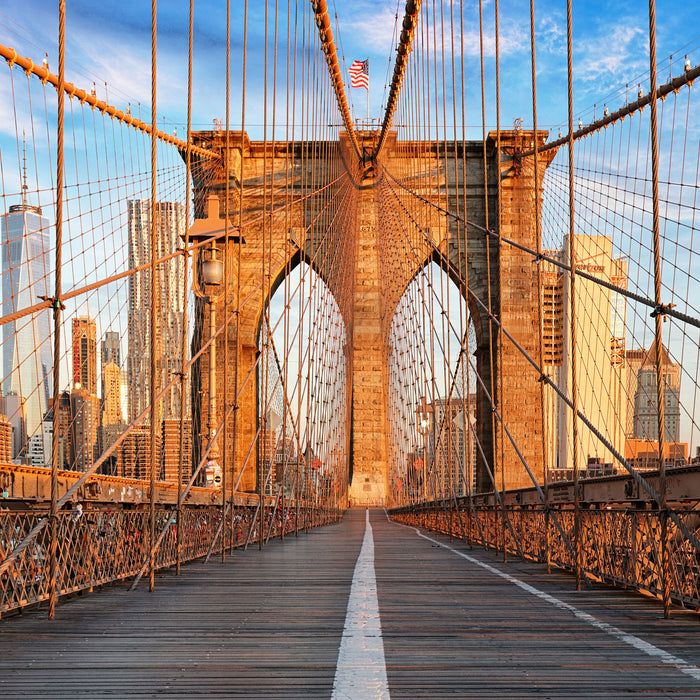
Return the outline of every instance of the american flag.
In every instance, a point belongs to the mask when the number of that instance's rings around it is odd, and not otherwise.
[[[368,59],[364,61],[355,60],[352,64],[349,70],[351,78],[351,87],[363,87],[368,90],[369,84],[369,61]]]

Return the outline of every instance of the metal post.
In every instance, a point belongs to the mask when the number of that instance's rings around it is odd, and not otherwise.
[[[188,254],[185,254],[185,282],[183,286],[183,305],[184,309],[181,342],[180,402],[180,428],[178,458],[178,493],[176,511],[176,574],[180,575],[182,554],[183,484],[183,468],[185,441],[185,411],[187,398],[185,394],[187,384],[185,367],[187,354],[188,326],[187,297],[188,291]],[[190,0],[189,12],[188,51],[188,82],[186,151],[185,210],[185,236],[184,249],[188,250],[190,245],[189,232],[190,205],[191,159],[191,118],[192,96],[192,65],[194,0]]]
[[[157,26],[157,0],[152,0],[151,11],[152,20],[151,81],[152,121],[151,144],[151,215],[150,219],[151,239],[150,282],[150,394],[150,484],[149,509],[149,591],[154,591],[155,579],[155,492],[157,457],[155,447],[155,424],[158,413],[156,403],[156,383],[157,371],[156,348],[156,335],[158,330],[156,296],[157,281],[156,262],[158,251],[158,229],[157,224],[158,210],[156,204],[156,192],[157,172],[156,168],[157,148],[156,84],[157,80],[156,50]]]
[[[230,55],[231,1],[227,0],[226,39],[226,94],[225,117],[225,152],[224,165],[226,174],[225,185],[224,215],[225,225],[224,264],[224,372],[223,380],[224,390],[222,405],[223,439],[221,516],[222,520],[221,539],[221,550],[222,564],[226,558],[226,542],[227,530],[225,521],[226,517],[228,452],[227,429],[226,425],[228,418],[226,407],[226,402],[228,386],[228,329],[229,315],[228,311],[229,241],[229,199],[230,177],[229,173],[230,151]],[[233,474],[231,480],[233,484]]]
[[[50,533],[49,562],[49,619],[54,619],[57,589],[58,509],[58,491],[59,423],[58,415],[60,386],[60,357],[61,301],[62,233],[64,114],[65,34],[65,0],[60,0],[59,5],[59,62],[58,85],[57,154],[56,206],[56,250],[55,289],[53,303],[54,333],[53,380],[53,422],[51,476]]]
[[[670,617],[670,584],[668,526],[666,495],[665,435],[665,401],[663,380],[662,331],[661,324],[664,314],[661,298],[661,271],[659,221],[659,195],[657,114],[655,0],[649,0],[650,89],[650,126],[652,169],[652,193],[653,215],[652,219],[654,291],[655,309],[652,314],[655,320],[657,418],[658,430],[659,487],[661,515],[661,547],[662,551],[661,564],[662,593],[665,619]]]
[[[542,287],[542,266],[540,262],[542,252],[541,241],[540,181],[539,172],[539,141],[536,92],[536,56],[534,0],[530,0],[530,32],[533,133],[534,154],[533,159],[533,178],[534,182],[533,195],[535,218],[535,231],[537,255],[537,313],[538,335],[538,367],[543,368],[544,351],[543,342]],[[542,458],[544,463],[547,453],[547,434],[545,381],[540,381],[540,399],[542,450]],[[548,509],[547,465],[545,463],[545,508]],[[551,555],[549,549],[550,542],[548,530],[544,541],[547,547],[546,556],[548,563]]]
[[[580,494],[578,460],[578,398],[576,336],[577,329],[576,306],[576,270],[574,208],[573,139],[573,99],[571,1],[567,0],[567,53],[568,75],[568,154],[569,176],[569,262],[571,269],[569,276],[570,349],[572,412],[572,449],[574,493],[574,535],[576,588],[580,591],[582,578],[581,520]]]
[[[216,413],[216,341],[215,337],[216,329],[216,320],[215,299],[210,295],[207,299],[209,307],[209,336],[210,340],[209,375],[209,407],[208,426],[209,440],[214,440],[217,428],[215,415]],[[218,451],[215,442],[211,447],[209,455],[209,462],[215,462],[218,457]],[[215,245],[212,245],[212,259],[214,259],[216,250]]]

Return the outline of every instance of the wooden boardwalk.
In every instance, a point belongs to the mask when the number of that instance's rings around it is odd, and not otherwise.
[[[56,621],[49,622],[42,611],[0,621],[0,698],[191,698],[196,697],[331,698],[353,574],[365,531],[365,511],[349,511],[342,523],[268,545],[264,551],[237,552],[226,561],[187,565],[179,578],[168,572],[158,577],[154,594],[144,584],[132,593],[119,586],[71,600],[58,608]],[[546,574],[542,567],[515,559],[504,565],[497,554],[442,540],[439,545],[406,527],[389,522],[382,511],[373,511],[374,565],[389,692],[393,698],[618,698],[640,693],[645,698],[700,697],[700,620],[695,613],[675,611],[670,621],[663,619],[660,604],[630,593],[598,586],[576,593],[571,576],[561,573]]]

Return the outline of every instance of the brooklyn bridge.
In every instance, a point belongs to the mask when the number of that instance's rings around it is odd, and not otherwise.
[[[700,697],[700,424],[696,422],[700,352],[700,272],[697,249],[700,134],[694,96],[697,6],[654,2],[629,14],[592,5],[394,0],[344,7],[322,0],[144,3],[59,3],[0,11],[1,346],[0,429],[0,692],[3,697],[532,697]]]

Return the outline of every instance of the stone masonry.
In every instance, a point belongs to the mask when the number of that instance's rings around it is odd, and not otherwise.
[[[433,212],[423,222],[433,244],[418,249],[422,267],[440,257],[454,272],[453,279],[467,280],[470,290],[485,303],[490,286],[492,312],[527,352],[537,358],[537,285],[532,256],[505,244],[498,251],[498,241],[482,232],[485,222],[483,143],[457,144],[461,168],[439,168],[438,146],[424,145],[422,153],[412,156],[409,147],[390,139],[374,172],[356,161],[343,136],[337,144],[278,143],[273,147],[249,141],[246,135],[231,131],[229,165],[229,204],[231,217],[238,212],[241,182],[243,186],[243,221],[255,221],[242,231],[244,243],[231,236],[225,254],[230,271],[229,284],[216,305],[218,319],[228,313],[230,322],[217,343],[217,389],[219,418],[232,402],[236,360],[240,397],[226,424],[228,484],[240,478],[239,490],[252,491],[257,488],[255,437],[259,429],[258,400],[254,372],[263,313],[273,290],[299,260],[309,260],[336,297],[344,320],[349,346],[351,414],[348,418],[351,462],[345,466],[352,478],[348,499],[356,505],[388,504],[387,383],[387,333],[396,304],[420,266],[409,269],[388,261],[395,236],[376,182],[380,170],[415,174],[419,162],[431,169],[429,177],[406,180],[406,186],[454,211],[458,200],[466,204],[466,218],[478,226],[469,228],[466,244],[458,226]],[[532,473],[541,481],[543,468],[538,376],[510,341],[503,341],[503,367],[499,367],[495,323],[489,328],[488,312],[470,296],[469,305],[477,336],[476,364],[486,387],[490,389],[492,364],[496,399],[501,388],[506,403],[498,408]],[[500,207],[502,236],[534,249],[537,239],[534,212],[532,158],[518,158],[518,153],[532,148],[533,132],[502,132],[502,152],[497,155],[492,134],[487,143],[489,229],[497,231]],[[493,430],[491,406],[485,391],[477,394],[477,433],[498,487],[517,488],[531,483],[507,437]],[[308,192],[340,175],[345,171],[342,213],[321,225],[315,219],[334,191],[322,193],[318,202],[287,206],[281,213],[257,217],[275,187],[282,202],[288,181],[304,182]],[[205,167],[194,177],[196,222],[223,235],[224,168]],[[193,394],[194,464],[203,448],[208,417],[208,355],[204,352],[193,370]],[[223,132],[198,132],[194,142],[225,154]],[[219,221],[206,222],[205,199],[212,193],[219,195]],[[491,490],[491,478],[481,457],[477,463],[477,490]],[[195,311],[195,329],[206,329],[206,305],[198,300]],[[540,156],[539,185],[552,155]],[[237,319],[233,313],[238,299],[246,300]],[[501,201],[497,202],[497,177],[501,178]],[[224,387],[224,363],[228,363],[227,383]],[[262,266],[263,248],[271,252]],[[201,345],[201,338],[193,344],[193,354]],[[432,160],[424,155],[432,148]]]

